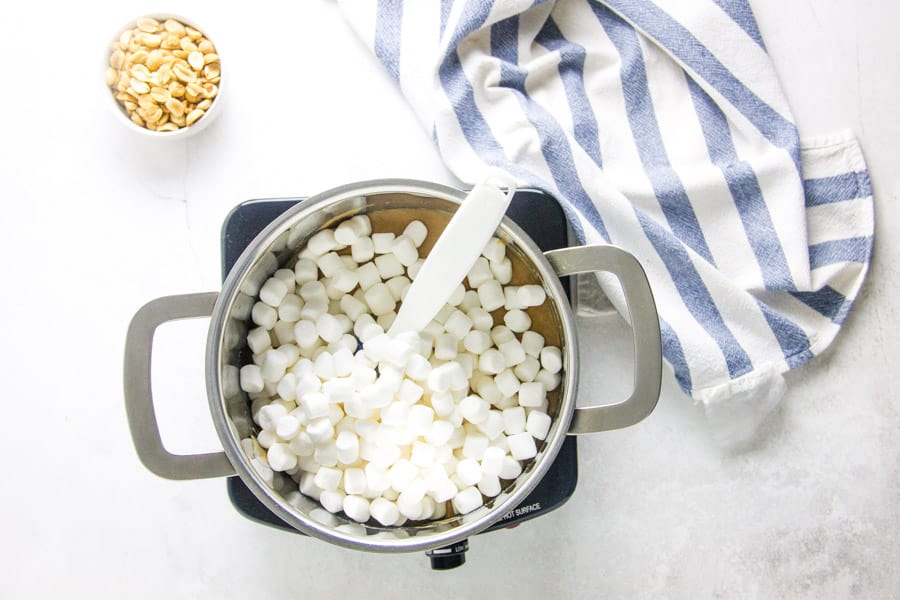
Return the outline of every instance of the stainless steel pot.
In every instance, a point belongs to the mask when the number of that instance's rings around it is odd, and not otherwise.
[[[542,252],[512,220],[505,218],[496,234],[507,243],[508,251],[515,254],[547,292],[550,318],[563,353],[563,379],[550,401],[551,429],[537,456],[525,466],[522,474],[496,497],[469,514],[426,523],[389,527],[357,524],[340,514],[323,518],[323,510],[316,500],[292,493],[292,503],[284,497],[297,486],[286,476],[279,485],[266,480],[253,466],[241,446],[241,439],[254,435],[248,400],[238,385],[238,368],[249,361],[246,346],[247,321],[258,287],[278,268],[290,260],[311,235],[355,214],[389,210],[436,211],[450,217],[466,193],[438,184],[409,180],[376,180],[347,185],[321,193],[287,211],[260,233],[239,258],[219,292],[162,297],[148,303],[135,314],[127,334],[124,370],[124,391],[129,424],[138,456],[149,470],[168,479],[192,479],[238,475],[261,502],[285,522],[307,534],[345,547],[373,551],[392,552],[434,549],[454,543],[489,527],[521,502],[548,471],[566,435],[590,433],[631,426],[653,411],[659,396],[661,372],[660,332],[654,301],[644,271],[633,256],[614,246],[582,246]],[[206,350],[206,383],[210,412],[225,452],[196,455],[173,455],[162,444],[153,406],[150,373],[154,329],[168,321],[196,317],[211,317]],[[607,406],[575,407],[578,384],[578,338],[573,313],[558,277],[597,270],[612,273],[621,283],[634,332],[634,391],[628,399]]]

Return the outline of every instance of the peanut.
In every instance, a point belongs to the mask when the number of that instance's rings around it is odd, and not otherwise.
[[[123,31],[111,46],[109,61],[105,71],[106,84],[130,120],[139,126],[153,131],[170,132],[192,125],[202,118],[211,107],[217,94],[221,75],[220,60],[215,47],[200,31],[174,19],[167,19],[162,22],[151,17],[143,17],[136,20],[133,27]]]

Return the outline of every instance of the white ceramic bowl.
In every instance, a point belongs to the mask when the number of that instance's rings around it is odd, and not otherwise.
[[[118,29],[108,43],[104,52],[104,61],[101,70],[101,81],[106,91],[107,103],[115,119],[129,130],[145,137],[170,140],[183,139],[195,135],[210,125],[222,110],[222,103],[223,85],[226,79],[222,65],[222,56],[220,46],[208,33],[205,29],[192,20],[177,14],[169,13],[151,13],[136,17]],[[220,72],[220,80],[217,84],[218,90],[205,114],[192,124],[169,132],[154,131],[133,122],[124,108],[115,97],[115,93],[105,82],[102,75],[110,65],[110,60],[112,44],[118,41],[124,31],[134,28],[137,20],[144,17],[152,17],[161,23],[168,19],[173,19],[201,32],[215,46],[216,52],[219,56]]]

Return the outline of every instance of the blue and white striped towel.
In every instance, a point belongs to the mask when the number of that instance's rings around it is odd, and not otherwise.
[[[704,405],[713,420],[757,423],[783,394],[783,373],[822,352],[835,336],[859,290],[868,267],[873,237],[873,198],[865,164],[855,138],[847,133],[802,143],[747,0],[562,0],[552,1],[516,0],[339,0],[345,16],[388,71],[434,139],[449,169],[464,182],[476,182],[489,164],[507,169],[523,185],[545,190],[560,200],[581,243],[613,243],[634,253],[648,273],[660,313],[664,355],[681,387]]]

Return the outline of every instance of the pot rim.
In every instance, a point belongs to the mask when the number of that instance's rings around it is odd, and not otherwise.
[[[242,253],[227,276],[213,308],[206,347],[207,394],[213,422],[227,457],[238,475],[261,502],[286,523],[306,534],[347,548],[378,552],[407,552],[433,549],[457,542],[486,529],[518,506],[537,485],[552,465],[567,434],[575,408],[578,374],[575,362],[578,352],[573,313],[559,277],[533,240],[510,217],[504,217],[498,229],[504,230],[536,268],[548,293],[548,301],[554,298],[559,316],[563,354],[563,375],[558,412],[540,453],[520,476],[513,491],[497,496],[495,505],[470,520],[465,519],[483,509],[458,517],[462,522],[443,531],[401,538],[373,535],[360,536],[319,522],[289,505],[281,494],[268,485],[253,467],[240,446],[240,440],[228,414],[223,388],[223,353],[226,317],[252,267],[293,224],[312,215],[327,205],[351,198],[396,193],[433,197],[459,204],[467,194],[450,186],[413,179],[389,178],[360,181],[335,187],[310,197],[287,210],[259,233]],[[369,529],[395,529],[365,526]]]

